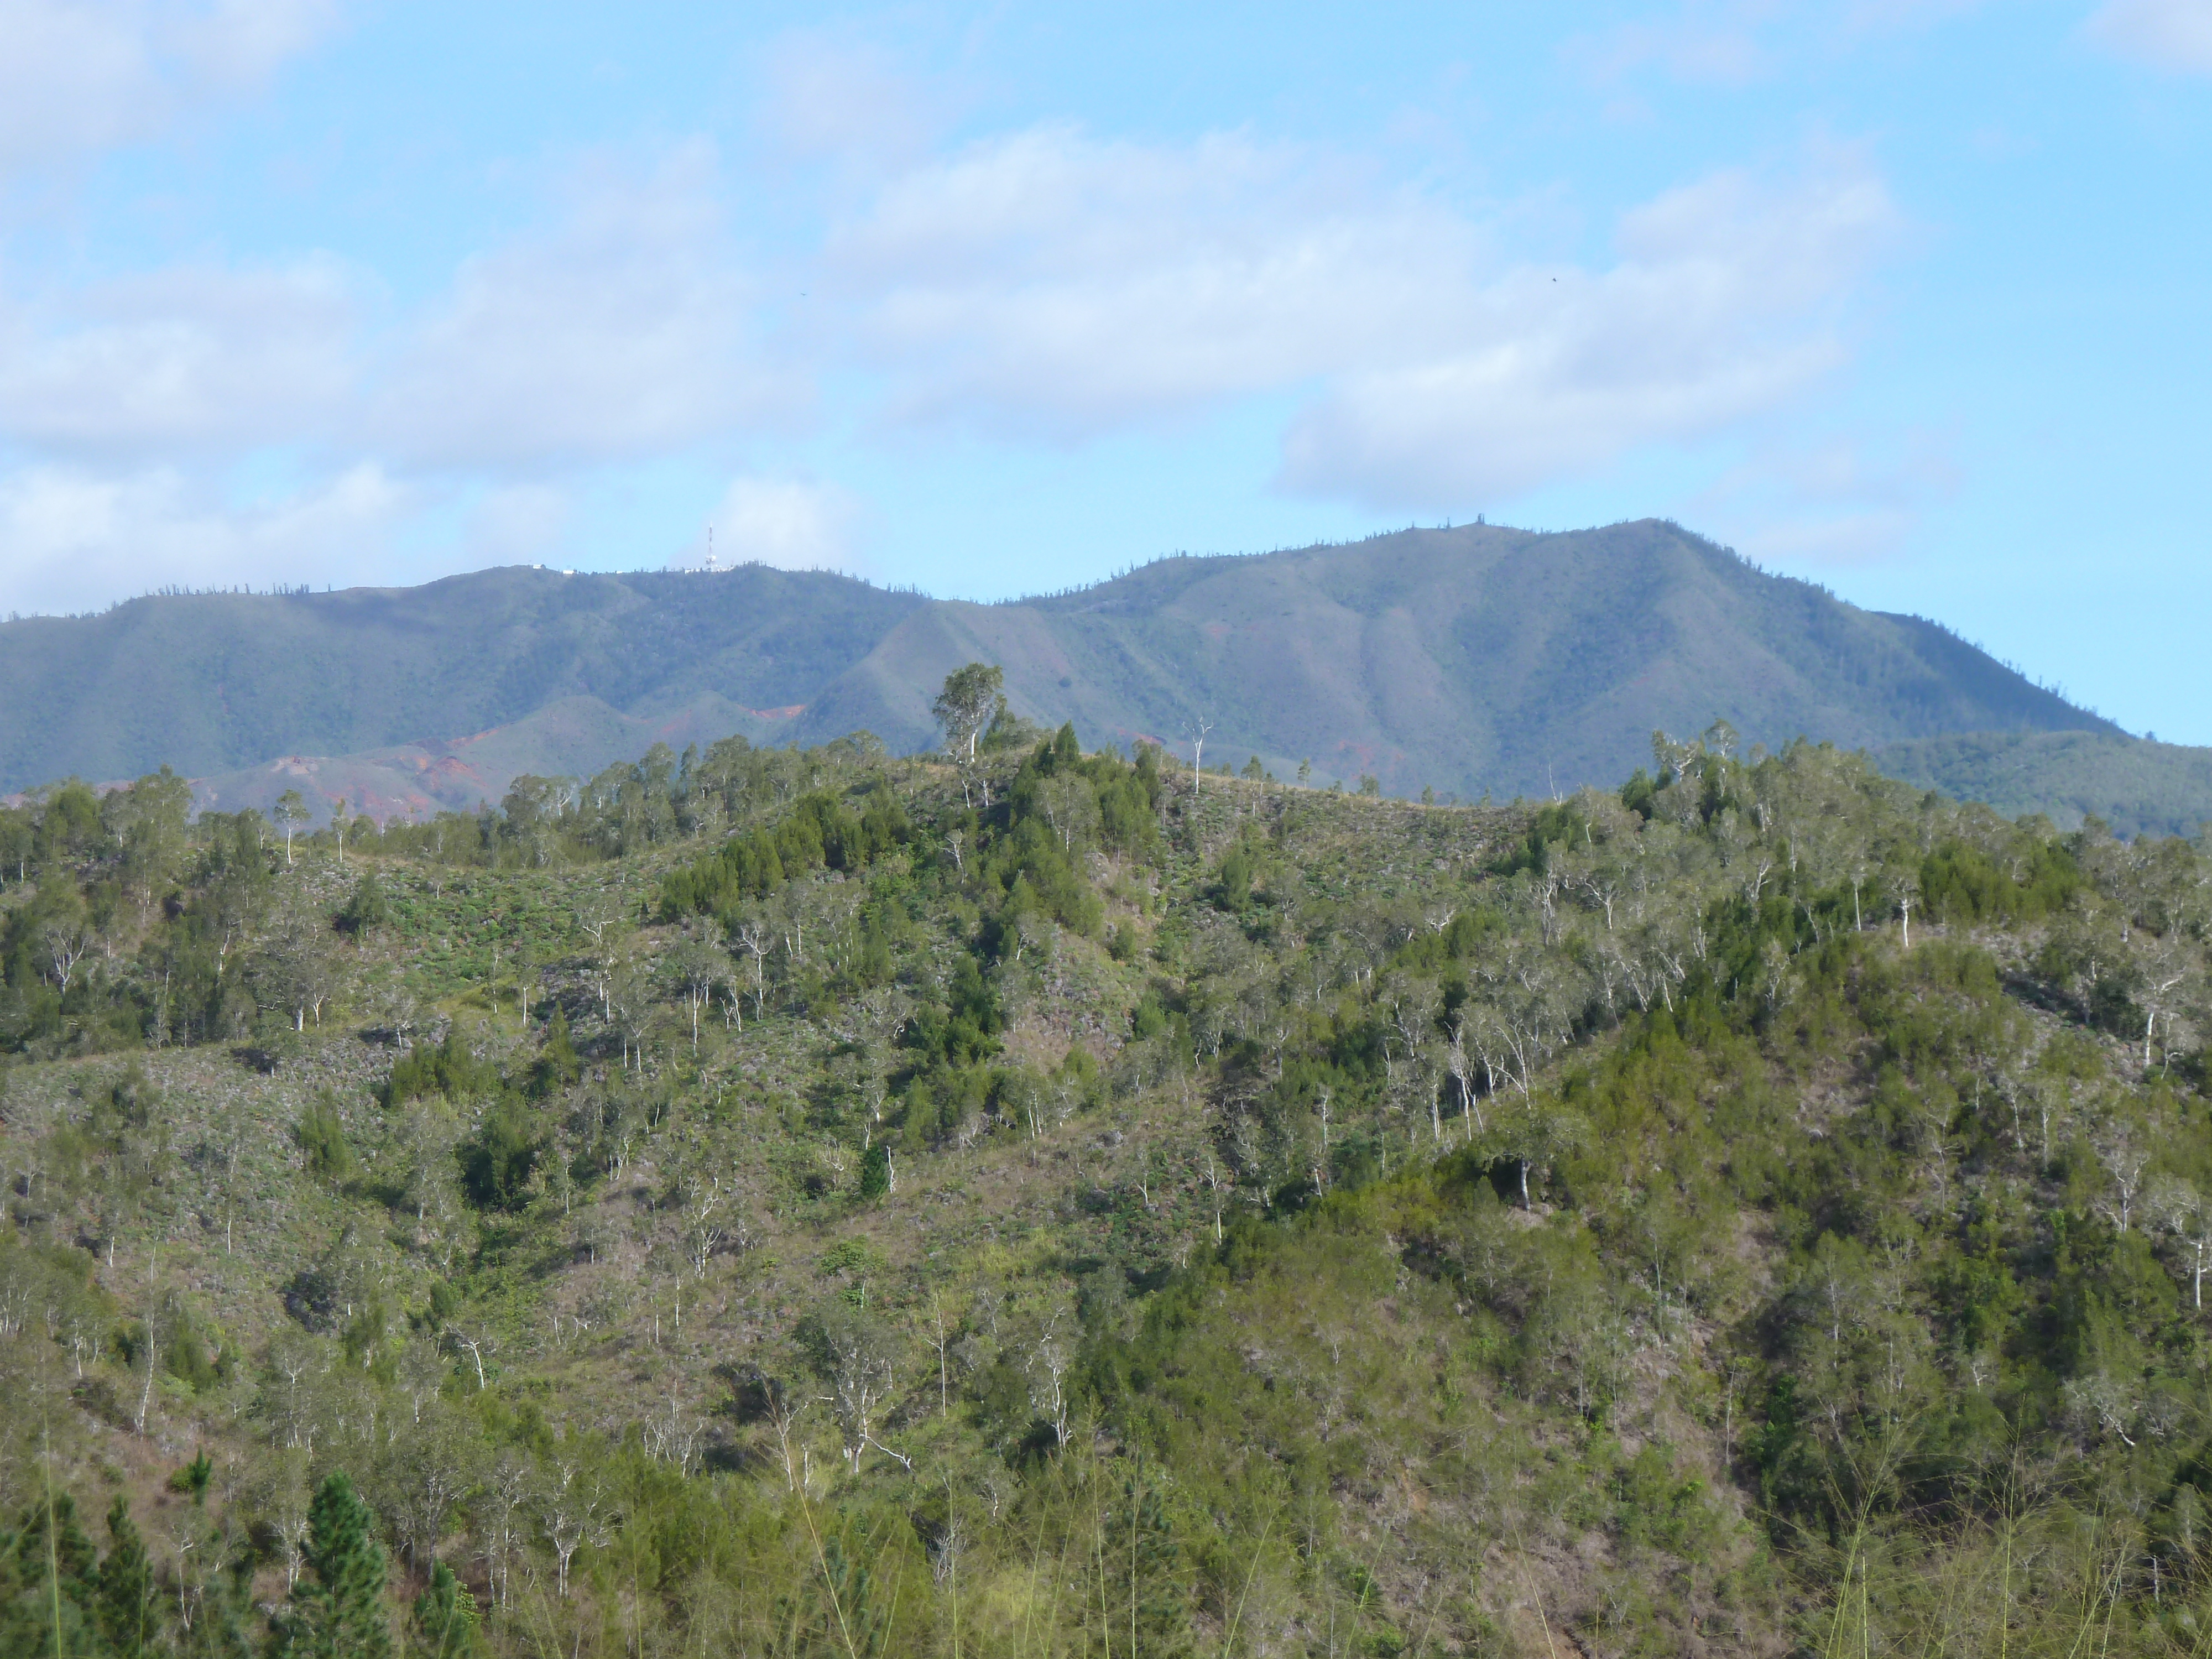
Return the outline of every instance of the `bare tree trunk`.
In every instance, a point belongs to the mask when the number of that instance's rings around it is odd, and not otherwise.
[[[148,1322],[147,1367],[145,1382],[135,1421],[136,1432],[143,1437],[149,1410],[155,1377],[158,1345],[153,1334],[151,1316]]]

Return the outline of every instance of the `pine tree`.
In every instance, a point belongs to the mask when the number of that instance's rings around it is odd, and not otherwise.
[[[386,1557],[375,1538],[374,1516],[356,1492],[348,1475],[334,1472],[321,1484],[309,1509],[309,1539],[303,1553],[310,1571],[294,1587],[290,1607],[277,1622],[276,1651],[292,1659],[391,1659],[392,1642],[385,1603]]]
[[[112,1545],[99,1570],[95,1620],[103,1637],[118,1659],[139,1659],[156,1646],[159,1609],[151,1565],[125,1498],[118,1495],[106,1518]]]
[[[434,1659],[465,1659],[478,1650],[478,1613],[473,1595],[443,1562],[434,1562],[428,1583],[414,1604],[415,1644],[419,1652]]]
[[[822,1646],[830,1651],[872,1656],[886,1653],[894,1607],[881,1604],[875,1579],[866,1565],[850,1558],[842,1540],[833,1537],[825,1542],[819,1564],[823,1580],[823,1604],[817,1614]]]
[[[15,1528],[0,1532],[0,1654],[46,1656],[59,1653],[70,1659],[100,1652],[93,1617],[97,1589],[97,1551],[75,1520],[74,1499],[66,1492],[54,1494],[51,1508],[43,1500],[24,1511]]]
[[[1126,1632],[1136,1652],[1164,1659],[1189,1650],[1188,1592],[1182,1581],[1179,1548],[1170,1515],[1158,1489],[1134,1478],[1125,1482],[1121,1506],[1109,1518],[1111,1541],[1101,1547],[1111,1565],[1107,1568],[1113,1623]]]

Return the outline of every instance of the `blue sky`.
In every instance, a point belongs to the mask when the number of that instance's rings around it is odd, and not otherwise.
[[[1245,550],[1471,517],[1551,528],[1664,514],[1862,604],[1929,614],[2139,732],[2212,743],[2194,619],[2212,612],[2203,505],[2212,380],[2212,0],[1905,0],[1592,6],[897,5],[431,5],[410,0],[0,0],[0,611],[84,610],[165,585],[410,582],[498,562],[649,568],[717,552],[983,599],[1068,586],[1175,550]]]

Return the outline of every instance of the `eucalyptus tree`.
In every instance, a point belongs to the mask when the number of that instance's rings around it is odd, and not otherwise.
[[[962,765],[964,793],[968,774],[975,768],[981,737],[1007,709],[1002,668],[972,661],[948,675],[932,706],[932,713],[942,729],[947,748]],[[988,787],[985,783],[985,805],[988,805]]]

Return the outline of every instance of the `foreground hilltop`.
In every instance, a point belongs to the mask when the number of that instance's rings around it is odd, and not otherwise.
[[[2068,703],[1930,623],[1853,608],[1813,585],[1765,574],[1675,525],[1648,520],[1559,535],[1474,525],[1248,557],[1168,559],[1077,592],[1001,605],[930,600],[830,574],[765,569],[593,576],[510,568],[398,591],[148,597],[91,618],[37,618],[0,625],[0,789],[23,789],[63,776],[131,778],[164,763],[216,783],[207,799],[264,805],[288,787],[385,815],[497,799],[514,775],[586,775],[661,739],[677,749],[739,732],[756,741],[817,743],[866,728],[902,753],[931,742],[930,698],[947,672],[974,658],[1002,664],[1016,708],[1048,726],[1071,720],[1085,744],[1181,738],[1196,721],[1211,722],[1212,751],[1289,775],[1309,761],[1322,779],[1373,777],[1387,794],[1546,795],[1616,779],[1646,757],[1652,727],[1699,731],[1717,716],[1771,747],[1801,735],[1854,747],[1965,732],[2075,731],[2118,736],[2111,723]]]
[[[1753,761],[1712,740],[1662,744],[1662,769],[1543,807],[1437,807],[1209,776],[1002,725],[970,769],[896,758],[859,738],[807,750],[720,744],[680,769],[657,754],[567,799],[525,786],[494,815],[282,838],[253,815],[191,821],[174,777],[0,813],[0,1151],[9,1171],[1,1261],[0,1653],[213,1654],[376,1650],[383,1630],[409,1655],[1956,1654],[2163,1656],[2196,1651],[2212,1614],[2205,1276],[2212,1257],[2206,862],[2188,843],[2056,834],[1880,778],[1858,758],[1808,744]]]

